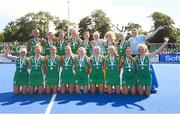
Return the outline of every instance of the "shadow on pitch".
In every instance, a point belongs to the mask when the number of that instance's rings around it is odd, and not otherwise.
[[[39,96],[38,94],[32,95],[34,96],[26,95],[27,96],[21,95],[16,96],[12,93],[14,92],[10,92],[6,93],[0,93],[0,105],[3,106],[10,105],[18,103],[20,105],[29,105],[36,102],[37,103],[38,101],[40,105],[48,104],[50,102],[52,95],[45,95]]]
[[[58,95],[56,98],[56,102],[57,100],[58,104],[64,104],[74,101],[79,102],[75,104],[78,105],[85,105],[89,103],[96,103],[97,106],[102,106],[110,103],[112,107],[118,107],[123,106],[129,109],[134,109],[133,107],[139,108],[139,111],[145,111],[144,107],[136,103],[138,102],[146,99],[149,97],[141,96],[134,96],[128,95],[128,96],[112,94],[110,95],[106,94],[100,95],[102,94],[78,94],[80,95],[74,94],[67,94],[63,95],[59,94]]]

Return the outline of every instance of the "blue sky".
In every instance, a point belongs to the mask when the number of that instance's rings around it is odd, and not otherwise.
[[[134,22],[140,24],[143,28],[144,30],[149,31],[153,25],[152,19],[147,17],[155,11],[158,11],[168,15],[175,21],[175,27],[180,27],[180,14],[178,13],[180,10],[180,0],[70,0],[70,21],[78,23],[83,17],[90,15],[91,12],[95,9],[101,9],[104,11],[114,24],[118,24],[119,26],[120,27],[125,25],[129,22]],[[37,12],[42,10],[44,11],[48,11],[53,15],[60,17],[60,19],[67,19],[68,15],[67,14],[67,0],[0,0],[1,5],[0,6],[0,32],[2,32],[4,27],[8,22],[13,21],[29,12]]]

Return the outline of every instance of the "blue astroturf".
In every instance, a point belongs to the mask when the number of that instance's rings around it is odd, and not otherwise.
[[[148,97],[142,96],[129,96],[111,94],[113,95],[102,94],[104,95],[96,94],[85,94],[87,95],[81,94],[80,95],[74,94],[71,95],[67,94],[63,95],[59,94],[57,95],[52,108],[51,113],[79,113],[77,114],[84,113],[180,113],[180,107],[179,109],[180,103],[180,64],[153,64],[154,69],[158,83],[157,93],[152,94]],[[13,76],[15,69],[15,64],[0,64],[0,113],[44,113],[51,99],[52,95],[46,95],[40,96],[36,95],[32,96],[14,96],[12,92],[12,84]]]

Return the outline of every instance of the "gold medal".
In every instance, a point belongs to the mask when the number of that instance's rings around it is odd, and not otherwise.
[[[129,67],[128,71],[130,72],[131,70]]]

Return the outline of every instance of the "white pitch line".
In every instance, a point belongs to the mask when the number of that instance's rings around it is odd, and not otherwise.
[[[51,110],[53,106],[53,104],[57,95],[58,94],[53,94],[53,95],[49,104],[45,112],[45,114],[50,114]]]

